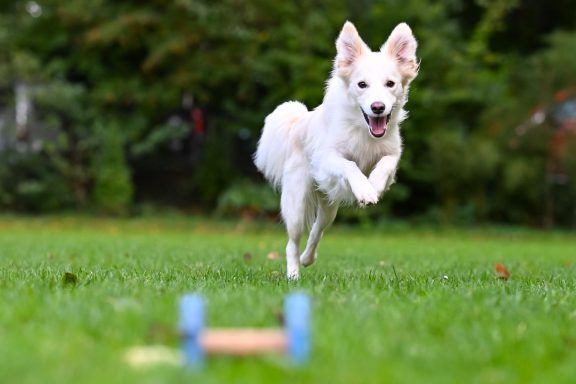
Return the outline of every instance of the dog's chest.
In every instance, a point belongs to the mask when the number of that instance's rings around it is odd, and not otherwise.
[[[367,176],[374,168],[377,162],[384,156],[393,152],[390,143],[385,141],[377,142],[371,141],[350,139],[350,140],[342,145],[340,149],[345,158],[356,163],[359,169]]]

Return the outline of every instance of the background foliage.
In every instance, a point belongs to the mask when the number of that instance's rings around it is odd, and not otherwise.
[[[405,151],[397,181],[388,198],[369,212],[348,211],[342,216],[348,220],[371,220],[382,216],[419,217],[441,222],[500,221],[535,225],[576,224],[574,151],[566,151],[563,168],[569,182],[551,183],[546,177],[552,128],[542,125],[520,131],[536,108],[549,105],[558,91],[573,89],[575,78],[576,13],[571,0],[557,0],[543,9],[539,0],[427,0],[297,1],[287,2],[220,0],[135,1],[89,0],[4,1],[0,6],[0,113],[8,117],[15,106],[14,88],[21,83],[30,86],[34,105],[34,123],[43,132],[55,132],[33,151],[30,142],[11,142],[9,118],[0,125],[0,134],[7,137],[0,149],[0,206],[6,209],[41,212],[51,210],[80,209],[119,214],[134,212],[142,204],[169,205],[238,214],[250,210],[258,215],[269,215],[274,199],[264,192],[250,160],[265,116],[282,100],[298,99],[313,107],[320,103],[334,53],[334,40],[345,19],[353,20],[367,43],[377,48],[397,22],[408,21],[420,43],[421,72],[412,88],[410,103],[411,118],[404,124]],[[190,123],[192,110],[201,111],[206,127]]]

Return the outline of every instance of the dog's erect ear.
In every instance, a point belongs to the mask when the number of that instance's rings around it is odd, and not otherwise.
[[[417,41],[414,37],[410,28],[406,23],[400,23],[395,28],[390,35],[388,39],[381,48],[381,51],[388,54],[397,61],[401,73],[405,80],[409,81],[416,77],[419,67],[416,56]]]
[[[353,63],[363,54],[370,51],[367,45],[361,39],[355,27],[351,22],[347,21],[344,25],[340,34],[336,41],[337,55],[335,61],[335,69],[338,74],[343,77],[349,76],[351,72]]]

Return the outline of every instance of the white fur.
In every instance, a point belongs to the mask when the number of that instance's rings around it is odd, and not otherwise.
[[[417,74],[418,68],[415,54],[417,44],[408,25],[399,24],[378,52],[372,52],[361,39],[353,25],[346,22],[336,42],[337,51],[333,73],[328,82],[323,103],[312,112],[301,103],[292,101],[281,104],[266,119],[255,157],[255,164],[270,182],[281,190],[281,212],[286,225],[289,239],[286,249],[288,279],[298,279],[300,264],[308,266],[315,262],[317,245],[325,228],[332,223],[340,205],[357,203],[362,207],[375,203],[393,182],[402,147],[399,124],[407,117],[403,107],[407,100],[409,84]],[[380,138],[374,135],[366,121],[362,112],[371,117],[390,115],[385,133]],[[301,237],[307,229],[311,229],[305,250],[300,254],[299,245]],[[382,103],[384,112],[379,115],[373,108],[376,103]],[[361,87],[359,82],[364,82],[367,87]]]

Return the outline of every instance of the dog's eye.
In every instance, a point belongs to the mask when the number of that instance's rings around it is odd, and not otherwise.
[[[369,85],[364,81],[359,81],[361,82],[357,82],[359,83],[357,84],[359,88],[365,88]]]
[[[386,87],[391,88],[395,86],[395,82],[390,80],[386,82]]]

